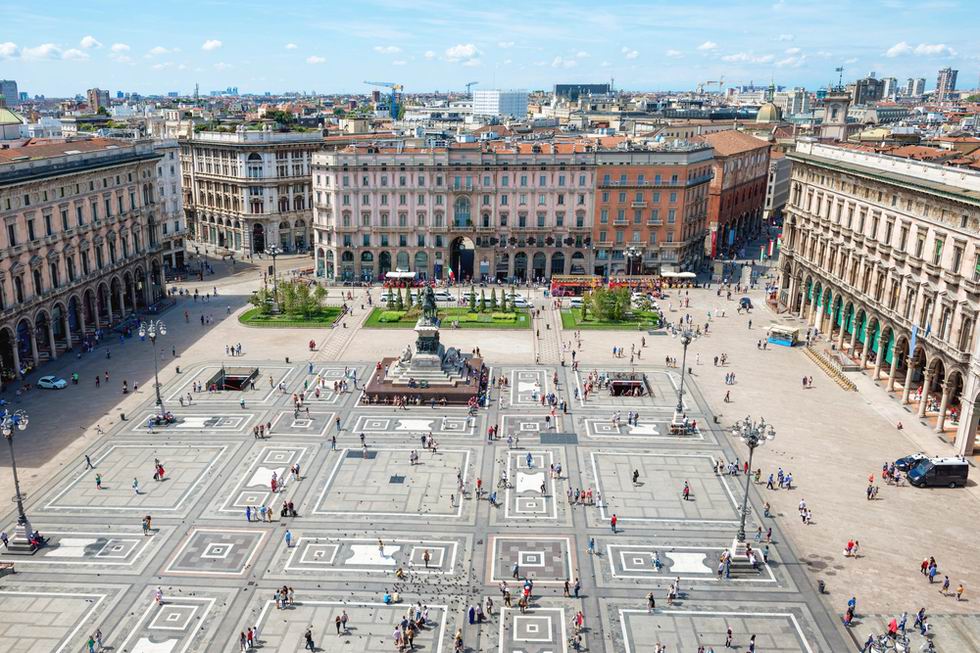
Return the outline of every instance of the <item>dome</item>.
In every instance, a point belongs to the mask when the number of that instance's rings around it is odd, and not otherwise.
[[[756,123],[768,123],[779,122],[781,119],[781,111],[773,102],[765,102],[759,109],[756,118]]]

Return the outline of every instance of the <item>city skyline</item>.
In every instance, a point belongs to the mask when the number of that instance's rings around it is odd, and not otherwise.
[[[879,77],[926,77],[928,89],[935,88],[936,71],[947,66],[961,70],[960,87],[974,87],[980,51],[969,31],[980,16],[980,8],[962,2],[888,0],[862,4],[848,2],[824,3],[817,7],[784,0],[738,3],[719,8],[704,3],[674,7],[664,3],[625,4],[593,10],[583,2],[548,2],[527,6],[504,1],[490,11],[435,1],[373,0],[347,6],[287,8],[256,3],[176,3],[164,11],[132,10],[117,2],[103,2],[99,12],[80,12],[76,5],[53,1],[40,10],[5,7],[6,28],[0,32],[0,68],[29,95],[72,96],[94,87],[162,95],[172,90],[188,95],[198,82],[202,93],[235,85],[243,93],[313,90],[323,93],[370,93],[365,78],[402,83],[407,93],[464,89],[465,83],[479,79],[480,87],[547,89],[554,83],[616,81],[616,87],[628,90],[693,89],[700,81],[724,79],[729,84],[768,83],[815,88],[836,80],[834,68],[844,65],[846,80],[876,72]],[[866,29],[874,21],[915,27]],[[271,36],[262,32],[271,23],[277,27]]]

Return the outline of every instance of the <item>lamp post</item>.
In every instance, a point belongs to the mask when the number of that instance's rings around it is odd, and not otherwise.
[[[273,244],[266,247],[265,253],[271,256],[273,260],[273,297],[274,299],[273,310],[274,314],[279,312],[279,310],[277,276],[276,259],[278,255],[282,253],[279,247]]]
[[[748,507],[748,498],[751,476],[753,454],[755,449],[775,437],[776,433],[773,427],[762,418],[758,422],[754,422],[748,416],[732,425],[732,434],[743,442],[749,449],[749,473],[745,475],[745,491],[742,504],[740,519],[740,524],[733,547],[733,553],[740,545],[744,545],[746,536],[745,529]]]
[[[29,420],[27,414],[20,410],[13,412],[5,410],[0,416],[0,428],[9,445],[12,470],[15,487],[15,492],[18,514],[18,518],[13,537],[9,540],[8,552],[18,554],[33,554],[34,550],[30,543],[31,536],[34,532],[24,510],[14,454],[13,443],[14,430],[24,430],[28,426]]]
[[[149,338],[153,349],[156,400],[161,416],[165,414],[164,406],[161,393],[161,387],[158,376],[158,367],[156,341],[157,337],[166,335],[166,326],[161,320],[150,320],[139,323],[139,334],[140,338]]]
[[[642,253],[634,246],[630,246],[625,251],[625,255],[627,259],[627,275],[631,275],[638,274],[636,267],[633,262],[642,257]]]
[[[679,423],[683,421],[684,407],[683,397],[684,391],[684,382],[686,370],[686,356],[688,348],[691,343],[696,336],[695,332],[686,324],[680,332],[681,343],[683,347],[681,376],[678,391],[678,399],[674,417],[674,422]]]

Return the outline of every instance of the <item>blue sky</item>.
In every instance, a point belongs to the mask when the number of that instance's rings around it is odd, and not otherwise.
[[[368,92],[363,80],[399,81],[410,92],[457,89],[472,80],[487,88],[547,88],[557,82],[602,82],[611,79],[622,89],[683,89],[704,80],[749,81],[815,88],[837,78],[833,68],[843,64],[850,79],[876,71],[879,77],[926,77],[928,89],[934,87],[937,69],[949,65],[960,70],[959,87],[975,87],[980,66],[980,0],[911,0],[781,0],[728,2],[724,0],[624,1],[495,0],[491,2],[443,2],[435,0],[362,0],[332,1],[174,0],[158,3],[106,0],[57,0],[17,4],[0,1],[0,78],[16,79],[21,90],[51,96],[73,95],[93,86],[144,93],[191,90],[198,81],[203,92],[235,85],[243,92],[314,90],[321,92]]]

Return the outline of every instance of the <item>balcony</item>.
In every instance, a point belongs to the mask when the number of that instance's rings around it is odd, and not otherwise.
[[[635,209],[638,208],[646,208],[647,206],[647,202],[643,201],[634,201],[630,203],[630,207]]]
[[[941,279],[951,286],[958,286],[961,280],[961,275],[957,273],[944,269],[941,272]]]
[[[664,224],[662,220],[658,219],[651,219],[646,222],[647,227],[648,226],[661,226]]]

